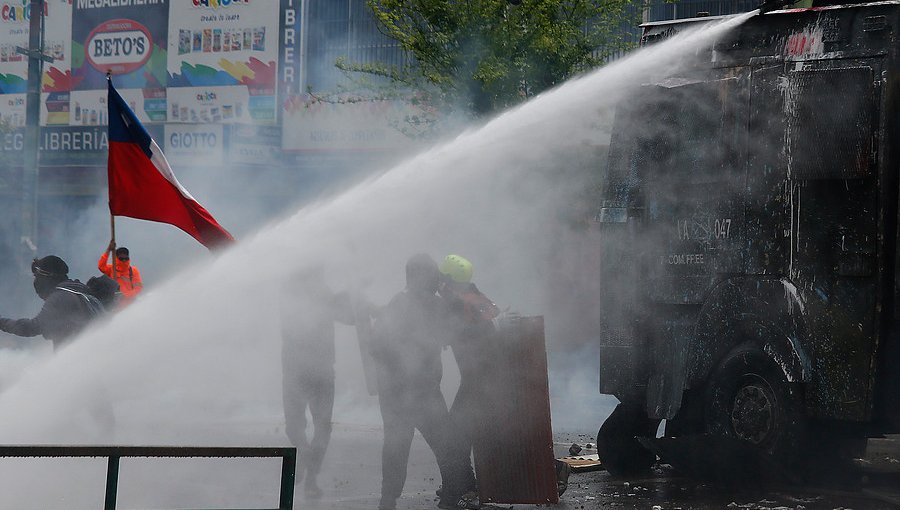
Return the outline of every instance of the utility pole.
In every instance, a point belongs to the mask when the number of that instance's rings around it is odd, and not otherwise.
[[[20,267],[28,267],[28,263],[37,253],[37,208],[39,173],[39,145],[41,86],[43,62],[51,62],[52,58],[44,55],[43,38],[45,0],[30,0],[28,49],[17,47],[17,52],[28,57],[28,68],[26,98],[26,119],[24,143],[24,159],[21,200],[21,251],[24,264]]]

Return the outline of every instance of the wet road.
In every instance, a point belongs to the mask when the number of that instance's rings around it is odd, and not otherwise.
[[[636,479],[615,479],[604,471],[573,473],[570,478],[569,487],[556,508],[563,510],[585,510],[610,508],[633,509],[745,509],[754,510],[881,509],[900,508],[900,462],[891,474],[874,476],[860,489],[842,489],[832,484],[826,487],[808,488],[783,487],[747,490],[722,489],[682,477],[665,465],[655,467],[650,476]],[[369,428],[337,426],[327,461],[330,465],[319,479],[326,495],[319,501],[309,501],[304,498],[301,484],[297,486],[295,509],[373,509],[377,507],[380,482],[380,451],[381,431],[375,427]],[[417,434],[413,445],[407,483],[403,497],[398,501],[398,509],[405,510],[436,508],[434,491],[440,483],[432,455],[422,439]],[[555,434],[557,456],[568,455],[567,450],[572,443],[593,443],[593,438],[576,434]],[[496,505],[491,508],[522,510],[548,507],[531,505]],[[900,441],[894,441],[888,450],[900,452]]]
[[[857,493],[791,488],[739,491],[718,489],[712,486],[680,477],[666,467],[657,467],[650,477],[625,481],[613,479],[606,472],[598,472],[573,475],[569,488],[558,508],[566,509],[624,508],[645,509],[722,509],[726,508],[745,509],[859,509],[898,508],[887,502]]]
[[[572,475],[569,488],[559,508],[570,509],[619,508],[636,509],[760,509],[861,509],[900,508],[883,499],[858,492],[808,488],[779,488],[744,490],[727,490],[681,477],[666,466],[659,466],[648,477],[628,480],[617,480],[602,472]]]
[[[568,489],[558,505],[550,507],[561,510],[638,509],[650,510],[697,509],[801,510],[878,509],[900,508],[900,440],[881,441],[873,450],[873,472],[878,466],[889,474],[871,475],[868,483],[850,491],[834,483],[814,488],[781,487],[758,489],[727,490],[680,476],[666,465],[655,467],[650,477],[616,480],[603,470],[571,474]],[[123,459],[119,483],[119,508],[277,508],[281,462],[276,459]],[[336,424],[319,483],[325,494],[318,501],[305,498],[302,481],[296,485],[294,509],[317,510],[376,510],[379,501],[381,476],[380,459],[382,432],[378,426]],[[10,458],[7,475],[0,478],[0,508],[70,510],[77,508],[102,508],[106,459],[59,460],[47,459],[39,463]],[[412,446],[407,483],[398,510],[437,509],[435,493],[440,481],[433,456],[421,436],[416,435]],[[250,423],[237,435],[230,431],[226,441],[211,436],[211,445],[276,446],[287,444],[282,428]],[[582,445],[595,442],[589,435],[555,434],[557,457],[565,456],[572,442]],[[528,510],[549,507],[531,505],[496,505],[493,509]]]
[[[633,479],[618,479],[603,471],[571,474],[568,491],[564,494],[559,508],[568,509],[620,508],[627,509],[780,509],[883,509],[900,508],[900,452],[900,440],[879,441],[873,453],[877,458],[875,463],[884,473],[867,475],[863,483],[850,482],[838,483],[833,481],[818,487],[787,487],[724,488],[683,477],[668,465],[656,465],[649,476]],[[573,443],[593,443],[593,439],[584,435],[556,434],[556,450],[558,456],[568,455],[567,448]],[[586,449],[580,454],[597,453]]]

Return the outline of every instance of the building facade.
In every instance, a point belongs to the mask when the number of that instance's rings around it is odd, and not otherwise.
[[[258,191],[271,197],[258,197],[275,209],[305,194],[310,195],[338,176],[324,168],[342,166],[336,154],[355,141],[380,140],[361,147],[378,151],[396,140],[371,127],[366,133],[339,132],[333,109],[323,105],[313,108],[303,99],[307,90],[330,90],[344,79],[334,67],[335,60],[398,62],[404,55],[377,31],[364,0],[144,0],[140,2],[97,0],[45,0],[43,49],[48,58],[42,69],[37,193],[37,234],[27,241],[43,251],[66,245],[72,229],[64,220],[76,217],[77,212],[105,199],[107,139],[106,74],[110,73],[113,84],[163,149],[179,176],[208,175],[212,181],[225,165],[232,174],[281,173],[280,186]],[[0,213],[9,219],[0,230],[0,255],[13,252],[21,241],[19,233],[25,190],[25,101],[29,61],[19,49],[28,47],[31,0],[1,0],[0,5]],[[194,189],[199,195],[241,193],[221,181],[207,189]],[[316,130],[311,126],[331,123],[333,128]]]

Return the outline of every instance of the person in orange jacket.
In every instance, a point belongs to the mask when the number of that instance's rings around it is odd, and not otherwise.
[[[108,263],[108,258],[111,251],[115,250],[116,259],[115,264],[115,279],[119,286],[121,297],[119,301],[120,306],[123,307],[131,303],[142,290],[143,286],[139,269],[130,263],[130,259],[129,250],[125,247],[116,247],[114,242],[110,242],[107,250],[103,253],[98,262],[98,269],[109,277],[113,278],[113,266]]]

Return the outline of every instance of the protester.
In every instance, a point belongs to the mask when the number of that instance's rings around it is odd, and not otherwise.
[[[384,442],[382,452],[382,489],[379,510],[393,510],[405,484],[409,452],[415,429],[419,430],[435,455],[443,483],[439,508],[472,508],[478,506],[477,497],[465,493],[467,488],[466,471],[469,465],[467,455],[460,449],[454,447],[448,428],[448,410],[440,389],[442,370],[440,354],[449,333],[449,317],[445,303],[437,294],[440,275],[435,261],[427,254],[418,254],[409,259],[406,266],[406,289],[396,295],[378,317],[372,344],[372,355],[376,363],[379,401],[384,427]]]
[[[34,276],[33,286],[37,294],[45,302],[40,311],[33,319],[15,319],[0,318],[0,330],[19,336],[30,337],[41,335],[52,342],[55,351],[60,349],[76,336],[92,321],[103,315],[105,308],[89,287],[77,280],[70,280],[68,276],[69,266],[60,258],[54,255],[49,255],[32,262],[31,269]],[[98,386],[91,389],[93,397],[86,408],[105,438],[111,437],[115,426],[115,415],[106,391],[103,387]]]
[[[34,278],[33,285],[37,295],[45,301],[40,311],[33,319],[18,319],[0,318],[0,330],[19,336],[30,337],[41,335],[52,342],[55,350],[59,349],[80,332],[94,318],[103,313],[103,307],[86,286],[79,281],[68,279],[68,265],[60,258],[54,255],[49,255],[40,259],[34,259],[31,268]]]
[[[472,449],[476,434],[481,424],[479,417],[483,415],[478,409],[479,403],[487,401],[483,396],[488,384],[484,377],[491,371],[491,361],[495,354],[492,350],[491,338],[495,331],[493,321],[499,314],[499,308],[472,283],[473,267],[470,261],[460,255],[450,254],[442,262],[439,269],[442,276],[438,294],[446,301],[452,317],[452,334],[449,340],[460,374],[460,385],[450,409],[450,427],[457,445],[469,455]]]
[[[107,275],[100,275],[92,277],[87,280],[86,285],[90,290],[93,296],[97,298],[103,305],[106,311],[112,311],[116,309],[121,294],[118,283]]]
[[[438,294],[446,300],[452,319],[450,343],[460,372],[460,385],[449,412],[449,422],[453,440],[468,456],[471,452],[478,433],[483,427],[484,406],[501,398],[505,389],[492,387],[492,371],[496,369],[495,357],[501,355],[494,341],[496,330],[495,324],[501,312],[494,302],[482,293],[472,281],[474,269],[470,261],[459,255],[452,254],[445,257],[439,268],[442,276]],[[562,495],[567,488],[570,469],[568,464],[556,459],[555,466],[558,494]],[[510,319],[518,315],[506,312],[505,316]]]
[[[331,435],[335,387],[335,336],[334,321],[352,325],[355,321],[355,311],[348,293],[335,293],[327,285],[323,269],[319,266],[302,272],[287,281],[282,291],[281,308],[283,383],[283,400],[287,434],[291,442],[299,451],[299,464],[295,479],[298,484],[305,477],[305,495],[311,499],[321,498],[322,492],[316,482]],[[306,411],[308,407],[313,427],[312,439],[306,440]]]
[[[121,308],[133,302],[136,297],[143,289],[142,279],[139,269],[130,262],[130,253],[127,247],[120,247],[116,248],[115,242],[111,241],[106,250],[101,256],[98,262],[98,269],[104,274],[114,279],[118,284],[121,295],[118,301]],[[108,263],[109,253],[115,250],[115,276],[113,270],[113,265]]]

